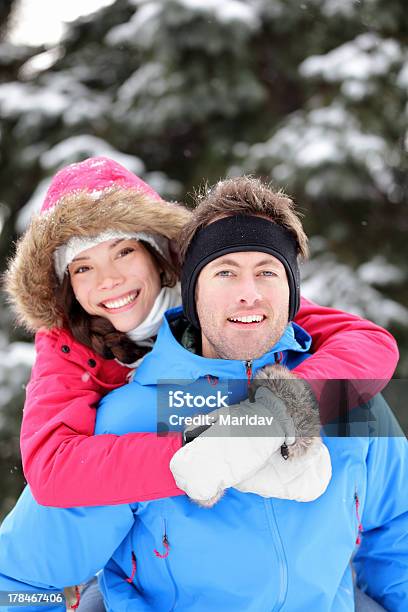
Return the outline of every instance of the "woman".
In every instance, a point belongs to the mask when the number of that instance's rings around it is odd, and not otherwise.
[[[165,202],[142,180],[112,160],[105,158],[92,158],[62,169],[53,179],[39,216],[33,220],[20,242],[6,277],[6,287],[22,323],[31,331],[36,331],[36,359],[28,386],[21,435],[21,447],[25,476],[38,503],[57,506],[96,505],[179,493],[168,469],[169,460],[181,444],[178,438],[161,439],[154,435],[107,436],[93,437],[96,406],[102,395],[126,382],[134,362],[143,357],[151,346],[165,310],[180,303],[177,266],[169,246],[188,218],[189,212],[181,206]],[[81,267],[72,261],[97,249],[97,256],[92,259],[94,270],[85,272],[83,261]],[[87,295],[82,297],[84,285],[93,276],[97,303],[89,303]],[[127,308],[114,303],[126,293],[133,300]],[[120,485],[114,477],[114,470],[123,474]],[[150,456],[148,470],[145,463],[147,452]],[[129,294],[129,288],[136,288],[137,294]]]

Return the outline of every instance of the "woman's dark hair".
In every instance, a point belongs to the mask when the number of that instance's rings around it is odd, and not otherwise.
[[[139,346],[128,337],[126,333],[116,330],[112,323],[104,317],[90,315],[84,310],[75,297],[70,280],[69,274],[65,274],[63,281],[56,293],[58,306],[63,314],[65,324],[70,330],[76,340],[90,348],[97,354],[106,359],[117,359],[123,363],[132,363],[148,352],[150,348]],[[176,263],[168,261],[149,244],[142,241],[143,246],[153,258],[161,272],[161,281],[162,287],[173,287],[179,279],[179,272]]]

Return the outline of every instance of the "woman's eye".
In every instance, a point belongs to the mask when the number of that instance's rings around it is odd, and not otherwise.
[[[135,250],[133,247],[127,247],[125,248],[120,250],[118,254],[119,257],[122,257],[127,255]]]
[[[81,274],[89,270],[90,268],[87,266],[81,266],[76,269],[75,268],[74,274]]]

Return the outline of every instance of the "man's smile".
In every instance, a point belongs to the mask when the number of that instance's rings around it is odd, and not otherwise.
[[[263,314],[247,314],[245,315],[234,315],[227,318],[228,322],[239,328],[256,328],[260,327],[267,317]]]

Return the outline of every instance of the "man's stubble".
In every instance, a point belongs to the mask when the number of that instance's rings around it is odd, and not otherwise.
[[[268,317],[260,328],[251,330],[239,329],[234,330],[231,323],[224,324],[217,319],[216,313],[209,310],[205,311],[197,303],[197,310],[202,332],[203,352],[210,353],[206,355],[215,358],[249,361],[260,357],[273,348],[283,334],[288,322],[288,316],[287,312],[268,313]]]

